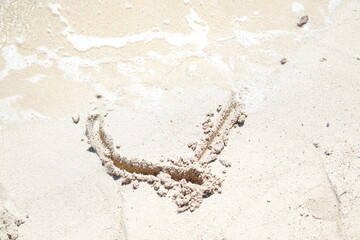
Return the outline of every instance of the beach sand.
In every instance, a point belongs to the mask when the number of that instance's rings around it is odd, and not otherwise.
[[[115,3],[104,1],[54,3],[50,2],[11,1],[1,3],[1,41],[0,72],[0,225],[0,239],[145,239],[197,239],[201,240],[240,239],[360,239],[360,44],[360,3],[356,1],[301,1],[260,1],[229,3],[191,1],[172,3],[165,1],[137,3],[130,1]],[[297,26],[300,16],[309,15],[309,21],[301,27]]]

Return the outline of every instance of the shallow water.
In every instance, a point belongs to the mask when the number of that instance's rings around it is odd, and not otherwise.
[[[166,92],[179,86],[179,82],[190,87],[195,83],[203,84],[214,81],[228,82],[236,91],[245,86],[251,93],[248,107],[256,108],[256,104],[261,100],[261,91],[257,87],[266,83],[267,79],[281,69],[280,58],[289,56],[298,47],[330,24],[332,16],[345,1],[335,0],[272,1],[268,0],[244,1],[168,1],[164,0],[139,2],[131,1],[102,1],[1,1],[0,7],[1,48],[0,53],[0,124],[4,124],[42,119],[62,118],[89,108],[89,103],[97,101],[96,94],[101,94],[103,99],[109,106],[113,104],[136,106],[144,96],[155,102],[163,102]],[[302,15],[309,15],[310,21],[300,29],[296,23]]]

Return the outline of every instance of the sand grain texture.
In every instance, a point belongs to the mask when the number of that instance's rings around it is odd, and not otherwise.
[[[147,3],[98,1],[53,3],[45,1],[0,1],[0,9],[4,16],[0,21],[1,38],[0,65],[0,187],[0,238],[28,240],[115,240],[185,239],[208,240],[264,239],[295,240],[313,239],[326,240],[360,240],[360,144],[360,38],[360,1],[303,1],[296,3],[286,0],[276,1],[206,2],[188,1]],[[300,28],[296,24],[300,17],[308,14],[310,20]],[[285,55],[288,60],[283,66],[279,62]],[[80,120],[76,125],[71,116],[78,116]]]

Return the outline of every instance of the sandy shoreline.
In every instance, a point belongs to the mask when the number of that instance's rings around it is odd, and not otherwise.
[[[289,14],[309,14],[311,22],[302,29],[296,26],[297,18],[293,17],[294,30],[286,25],[288,33],[277,37],[268,30],[268,16],[254,3],[243,7],[251,13],[235,20],[234,34],[237,40],[232,40],[225,20],[221,18],[224,30],[219,30],[206,13],[213,11],[210,5],[192,2],[179,4],[179,16],[169,22],[177,27],[167,28],[169,20],[164,23],[158,37],[171,42],[172,30],[182,28],[184,22],[189,25],[182,33],[185,41],[192,41],[191,33],[198,37],[194,45],[176,45],[174,49],[183,48],[181,52],[167,54],[168,43],[152,46],[153,40],[142,49],[132,50],[129,44],[123,49],[116,46],[76,50],[75,35],[70,28],[82,27],[89,37],[99,30],[78,26],[64,6],[43,5],[53,25],[65,31],[61,38],[66,38],[65,50],[48,51],[45,58],[32,59],[30,50],[21,53],[35,63],[23,68],[21,64],[1,76],[9,66],[0,62],[1,99],[23,95],[23,101],[11,100],[0,102],[0,194],[0,219],[7,221],[0,225],[0,239],[199,239],[203,240],[234,239],[338,239],[351,240],[360,238],[360,59],[360,3],[355,1],[331,2],[327,11],[333,11],[331,17],[324,17],[325,25],[319,24],[322,15],[314,10],[315,3],[297,4],[288,1]],[[106,116],[104,129],[114,140],[114,151],[131,158],[146,159],[154,169],[165,169],[164,164],[178,167],[189,167],[188,163],[168,162],[157,162],[161,157],[175,159],[185,155],[191,159],[194,153],[188,143],[209,137],[202,124],[214,112],[213,122],[215,127],[222,121],[216,120],[219,105],[224,106],[235,88],[247,117],[243,126],[230,127],[224,144],[212,163],[199,166],[222,179],[219,189],[206,197],[202,188],[200,204],[178,213],[177,198],[169,197],[172,193],[186,188],[173,179],[162,181],[156,174],[152,175],[163,189],[169,181],[175,186],[163,195],[150,184],[148,175],[130,176],[130,184],[121,185],[125,175],[120,172],[117,177],[109,175],[85,134],[87,117],[95,110]],[[66,54],[90,57],[77,66],[83,73],[73,75],[78,81],[73,82],[68,79],[72,70],[61,70],[62,62],[68,61]],[[112,50],[122,54],[121,59],[153,49],[159,51],[133,61],[145,61],[145,65],[118,59],[101,63],[108,56],[115,56]],[[266,20],[261,24],[245,25],[259,15]],[[27,80],[30,74],[44,72],[48,77]],[[95,78],[104,77],[102,81],[80,82],[88,75]],[[138,37],[137,29],[129,23],[128,33]],[[47,41],[56,46],[64,44],[56,37]],[[142,9],[134,3],[126,5],[125,9]],[[274,18],[274,29],[286,23]],[[109,31],[97,33],[99,37],[109,37]],[[78,114],[80,119],[76,125],[71,118]],[[248,31],[257,31],[256,36],[243,34]],[[41,67],[48,61],[53,63],[53,67]],[[279,64],[282,57],[287,57],[287,64]],[[39,81],[40,86],[31,85],[28,81]],[[231,163],[231,167],[224,167],[220,161]],[[102,155],[113,161],[105,149]],[[224,7],[232,17],[231,6]],[[254,6],[259,8],[260,14],[253,13]],[[251,45],[240,47],[236,41]],[[170,18],[165,11],[158,15]],[[212,39],[225,38],[213,44]],[[118,44],[123,32],[114,41]],[[207,36],[205,48],[202,36]],[[49,79],[59,80],[51,85]],[[68,97],[60,92],[68,90]],[[210,150],[218,147],[210,143]],[[280,2],[279,11],[285,9]],[[189,178],[186,184],[193,186]],[[26,51],[18,46],[17,51]],[[43,116],[49,120],[39,120]]]

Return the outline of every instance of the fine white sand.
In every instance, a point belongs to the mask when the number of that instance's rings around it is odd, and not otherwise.
[[[49,120],[28,121],[25,113],[18,115],[17,121],[5,121],[10,111],[9,104],[0,105],[0,145],[0,239],[107,239],[197,239],[201,240],[240,239],[312,239],[351,240],[360,239],[360,33],[360,1],[350,1],[337,5],[332,1],[331,9],[338,8],[325,27],[319,27],[298,44],[281,39],[286,46],[281,46],[288,62],[282,66],[279,59],[268,65],[268,59],[261,58],[254,60],[263,66],[254,68],[250,63],[234,67],[235,75],[214,68],[219,62],[195,58],[178,64],[176,69],[166,75],[171,80],[159,83],[163,88],[162,98],[157,98],[157,90],[138,98],[121,93],[119,99],[112,100],[110,91],[95,86],[95,91],[87,85],[66,82],[69,91],[80,92],[74,99],[62,98],[55,83],[41,87],[52,89],[57,98],[42,102],[29,102],[40,114],[52,116]],[[85,135],[86,121],[90,113],[97,112],[106,115],[104,128],[119,146],[118,152],[130,158],[139,158],[157,164],[162,157],[176,159],[180,156],[191,157],[193,153],[187,144],[205,138],[202,127],[208,113],[216,113],[219,105],[226,105],[234,89],[247,115],[244,126],[229,127],[225,146],[212,163],[200,166],[221,178],[221,186],[208,197],[204,197],[196,208],[178,213],[179,208],[174,199],[160,195],[149,182],[131,179],[130,184],[122,185],[122,177],[110,175]],[[7,92],[23,83],[3,85]],[[317,25],[309,13],[310,22],[302,28]],[[76,125],[70,116],[80,115],[80,122]],[[51,69],[47,76],[57,76],[59,70]],[[162,66],[154,62],[153,68],[162,72]],[[108,90],[114,83],[110,80],[104,84]],[[242,81],[231,81],[234,76],[242,76]],[[219,160],[232,164],[225,168]],[[98,100],[93,92],[102,92]],[[200,74],[193,74],[195,64]],[[126,106],[134,97],[136,103]],[[303,11],[296,2],[296,11]],[[222,49],[222,54],[232,54]],[[1,97],[8,96],[0,90]],[[248,58],[258,57],[249,53]],[[296,18],[291,20],[296,27]],[[31,86],[27,91],[36,91]],[[195,3],[186,1],[187,6]],[[29,69],[33,74],[37,69]],[[111,70],[103,74],[111,75]]]

